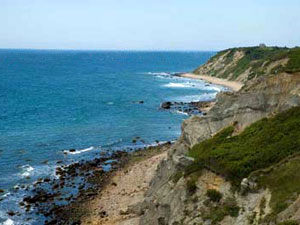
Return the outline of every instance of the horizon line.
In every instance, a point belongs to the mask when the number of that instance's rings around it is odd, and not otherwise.
[[[1,48],[0,46],[0,50],[29,50],[48,51],[111,51],[111,52],[115,51],[115,52],[119,51],[130,52],[128,51],[143,52],[213,52],[222,51],[220,50],[200,50],[194,49],[196,50],[186,49],[79,49],[73,48],[75,49],[63,48]]]

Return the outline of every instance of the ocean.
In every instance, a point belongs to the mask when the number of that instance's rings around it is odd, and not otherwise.
[[[131,149],[152,144],[158,141],[172,141],[179,137],[181,122],[189,116],[178,112],[160,109],[160,104],[165,101],[187,101],[213,100],[222,87],[214,85],[207,86],[204,82],[172,76],[173,73],[190,71],[207,61],[215,52],[169,52],[113,51],[74,51],[42,50],[0,50],[0,189],[4,191],[0,196],[0,224],[35,224],[34,214],[31,221],[24,222],[25,216],[18,204],[26,193],[26,187],[30,186],[39,178],[46,176],[55,176],[54,169],[58,160],[68,163],[91,157],[104,150]],[[6,214],[11,210],[21,212],[20,215],[10,216]],[[72,154],[63,154],[68,149],[76,149]],[[137,137],[142,141],[132,142]]]

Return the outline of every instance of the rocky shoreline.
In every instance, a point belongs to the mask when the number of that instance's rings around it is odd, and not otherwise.
[[[109,156],[103,156],[91,160],[78,162],[65,166],[57,166],[56,171],[57,179],[46,178],[38,180],[31,191],[32,194],[25,197],[19,204],[29,215],[27,221],[31,220],[30,215],[37,214],[45,218],[44,224],[48,225],[53,224],[81,224],[81,217],[87,213],[83,211],[81,206],[97,197],[110,181],[116,172],[136,161],[159,154],[167,149],[172,145],[170,141],[169,142],[155,146],[150,146],[146,148],[142,148],[130,153],[126,151],[117,151]],[[106,218],[108,216],[106,212],[102,210],[100,217]],[[11,217],[19,214],[19,212],[8,212]],[[77,188],[78,192],[74,192]]]
[[[175,112],[185,113],[185,114],[190,116],[195,115],[206,115],[206,112],[210,110],[213,105],[214,105],[215,101],[207,101],[187,102],[171,102],[167,101],[169,102],[163,102],[160,107],[161,109],[166,110],[177,111]]]
[[[11,217],[18,216],[24,210],[28,216],[26,220],[30,222],[32,217],[36,214],[43,218],[44,224],[81,224],[81,217],[85,213],[80,213],[82,204],[89,202],[100,195],[105,186],[109,183],[116,172],[128,166],[132,161],[137,159],[144,160],[151,156],[155,156],[171,147],[171,141],[161,145],[157,140],[156,145],[129,151],[127,150],[116,151],[110,154],[109,151],[100,153],[100,156],[91,160],[84,160],[68,165],[63,165],[63,162],[58,161],[57,166],[55,170],[56,178],[45,177],[36,181],[31,188],[27,190],[29,194],[24,197],[23,201],[19,202],[20,212],[16,211],[10,211],[6,213]],[[160,107],[160,110],[169,110],[172,112],[183,113],[189,116],[196,115],[205,115],[215,103],[215,101],[199,101],[195,102],[163,102]],[[106,212],[101,212],[100,218],[107,218],[108,216]],[[63,152],[64,154],[73,153],[77,150],[71,149]],[[133,139],[132,142],[143,141],[139,139]],[[145,103],[142,101],[138,101],[139,104]]]

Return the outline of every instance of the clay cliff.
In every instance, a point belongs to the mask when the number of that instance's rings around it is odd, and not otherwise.
[[[289,49],[285,48],[254,47],[230,49],[221,52],[193,72],[197,74],[213,76],[241,81],[245,84],[239,92],[227,92],[218,94],[215,106],[204,116],[194,116],[184,121],[182,125],[182,135],[175,145],[169,150],[167,159],[161,162],[154,178],[142,204],[132,206],[141,217],[140,224],[178,225],[183,224],[191,225],[200,224],[300,224],[300,184],[297,173],[300,168],[298,125],[300,125],[300,87],[300,48]],[[250,143],[260,143],[256,147]],[[291,191],[282,191],[287,189]]]

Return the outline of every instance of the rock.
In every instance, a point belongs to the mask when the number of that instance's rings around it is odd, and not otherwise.
[[[73,149],[70,149],[69,152],[75,152],[77,150]]]
[[[14,216],[16,213],[13,211],[9,211],[6,213],[10,216]]]
[[[247,193],[249,191],[255,191],[257,189],[257,185],[254,181],[250,181],[248,178],[244,178],[241,182],[241,192],[243,193]]]
[[[161,104],[161,108],[164,109],[170,109],[172,104],[171,102],[164,102]]]
[[[177,166],[184,167],[186,167],[190,165],[194,162],[195,159],[184,155],[182,155],[176,156],[176,154],[173,158],[175,164],[177,164]]]
[[[4,190],[2,189],[0,189],[0,193],[4,193]]]
[[[129,214],[128,209],[129,208],[122,208],[121,210],[120,208],[119,214],[122,215],[128,215]]]

